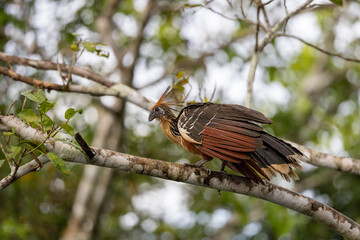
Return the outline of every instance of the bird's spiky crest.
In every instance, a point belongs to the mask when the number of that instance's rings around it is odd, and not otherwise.
[[[156,107],[156,106],[165,105],[167,106],[176,105],[176,102],[174,101],[169,101],[169,97],[172,95],[173,91],[173,89],[171,85],[170,86],[169,85],[161,96],[157,103],[152,107],[152,109]]]

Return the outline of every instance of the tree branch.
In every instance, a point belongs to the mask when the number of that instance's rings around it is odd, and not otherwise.
[[[37,171],[44,165],[48,163],[49,161],[49,159],[44,155],[42,155],[38,157],[38,158],[41,164],[41,166],[39,164],[36,160],[33,160],[25,164],[18,168],[16,173],[14,175],[10,174],[2,179],[0,181],[0,190],[4,189],[5,188],[12,183],[18,179],[31,172],[33,172]]]
[[[349,57],[347,57],[341,54],[328,51],[317,46],[308,42],[301,38],[297,36],[289,34],[283,33],[278,34],[274,35],[274,38],[281,37],[286,37],[295,39],[317,50],[321,52],[330,56],[338,57],[345,60],[352,62],[360,63],[360,59],[353,58]]]
[[[59,68],[62,72],[67,73],[71,72],[71,73],[88,79],[98,83],[107,87],[110,87],[115,84],[105,77],[88,70],[78,67],[63,64],[59,64],[48,61],[28,59],[29,58],[21,58],[16,56],[12,56],[8,55],[3,52],[0,52],[0,60],[5,62],[10,65],[13,64],[22,65],[44,70],[56,70],[56,72]]]
[[[355,174],[360,175],[360,159],[356,159],[348,157],[340,157],[329,154],[319,152],[298,144],[293,142],[287,141],[289,143],[300,150],[302,152],[306,155],[308,156],[307,162],[317,166],[327,167],[330,168],[345,172],[347,172]]]
[[[218,172],[209,172],[203,168],[199,168],[187,167],[180,164],[134,156],[105,149],[99,148],[92,148],[96,152],[96,156],[90,160],[81,152],[71,145],[51,138],[44,145],[47,151],[56,153],[66,161],[112,168],[169,180],[187,183],[189,184],[247,195],[262,199],[294,210],[310,217],[317,221],[321,222],[343,236],[350,239],[360,239],[360,225],[354,221],[332,208],[322,203],[310,198],[273,184],[267,181],[265,185],[257,184],[246,178],[238,176],[225,174]],[[47,138],[46,134],[27,125],[14,116],[4,116],[0,115],[0,124],[14,128],[17,134],[22,138],[26,140],[33,140],[41,142]],[[4,189],[4,184],[4,179],[0,181],[0,189]]]
[[[67,86],[43,81],[33,78],[21,75],[10,69],[0,66],[0,73],[8,76],[16,81],[20,81],[38,88],[68,92],[73,92],[89,94],[95,96],[113,96],[121,98],[133,103],[147,110],[148,110],[155,104],[143,96],[138,92],[131,88],[123,84],[116,84],[109,88],[104,87],[94,86],[89,87],[80,85],[74,85],[74,84]]]
[[[245,106],[251,109],[253,92],[252,93],[253,88],[253,84],[255,77],[256,70],[258,63],[259,45],[259,41],[260,21],[260,8],[258,5],[257,10],[257,23],[255,35],[255,42],[254,51],[252,55],[250,68],[249,70],[247,86],[247,90],[246,101]]]

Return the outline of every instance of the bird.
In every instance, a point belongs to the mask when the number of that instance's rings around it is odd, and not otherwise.
[[[180,145],[192,154],[200,155],[202,159],[194,164],[186,164],[187,166],[200,167],[207,162],[215,158],[222,161],[221,171],[224,172],[225,166],[259,184],[264,184],[264,179],[269,180],[278,173],[289,182],[291,178],[299,180],[298,175],[293,171],[303,169],[300,164],[306,157],[304,154],[290,144],[266,132],[259,124],[270,124],[273,122],[260,112],[241,105],[231,104],[222,104],[210,102],[198,102],[192,103],[182,108],[176,117],[171,106],[175,105],[174,101],[169,100],[174,90],[169,86],[151,109],[148,118],[149,123],[156,118],[164,132],[170,140],[176,144]]]

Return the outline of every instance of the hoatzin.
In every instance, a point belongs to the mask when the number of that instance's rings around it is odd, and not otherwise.
[[[254,123],[269,124],[273,122],[259,112],[240,105],[228,104],[219,104],[210,102],[204,103],[193,103],[183,108],[176,117],[170,107],[173,103],[167,101],[172,92],[172,88],[167,88],[158,101],[151,109],[148,120],[151,121],[156,118],[159,122],[164,132],[171,141],[182,146],[191,153],[196,154],[201,156],[203,159],[191,166],[200,167],[205,163],[215,158],[219,159],[223,162],[221,170],[223,171],[226,166],[258,183],[263,183],[262,176],[268,180],[275,175],[276,172],[281,174],[289,182],[290,178],[299,179],[293,168],[301,170],[302,168],[299,163],[305,156],[297,149],[280,139],[265,132],[260,126]]]

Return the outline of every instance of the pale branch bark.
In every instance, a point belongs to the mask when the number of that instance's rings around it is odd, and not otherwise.
[[[252,95],[253,88],[253,84],[255,77],[256,70],[258,62],[258,52],[254,52],[252,56],[251,61],[248,77],[247,86],[247,92],[245,105],[246,107],[251,108],[252,103],[252,99],[253,93]]]
[[[321,48],[311,43],[310,43],[299,37],[294,35],[284,33],[280,33],[274,35],[275,38],[280,37],[286,37],[295,39],[317,50],[321,52],[330,56],[336,57],[352,62],[360,63],[360,59],[348,57],[343,55],[343,54],[331,52]]]
[[[96,152],[96,156],[90,160],[77,149],[70,144],[50,138],[44,144],[47,151],[56,153],[66,161],[112,168],[169,180],[181,182],[213,189],[247,195],[262,199],[288,208],[308,216],[324,224],[335,231],[339,234],[349,239],[360,239],[360,225],[354,221],[332,208],[318,201],[278,186],[266,181],[264,185],[257,184],[248,179],[243,177],[216,172],[210,172],[206,169],[189,167],[179,164],[163,161],[139,157],[100,148],[92,148]],[[13,116],[0,116],[0,124],[14,128],[17,134],[22,138],[26,140],[33,140],[41,142],[47,138],[46,134],[27,125],[17,118]],[[0,189],[3,188],[0,184]]]
[[[131,88],[123,84],[117,84],[113,85],[109,88],[105,87],[93,86],[89,87],[80,85],[74,85],[74,84],[67,86],[43,81],[33,78],[21,75],[12,70],[5,67],[0,66],[0,73],[8,76],[14,80],[23,82],[33,86],[37,88],[41,88],[51,90],[61,91],[68,92],[74,92],[88,94],[95,96],[113,96],[121,98],[133,103],[147,110],[148,110],[152,107],[154,103],[150,101],[138,92]]]
[[[257,23],[255,35],[255,42],[254,51],[252,55],[250,68],[249,71],[247,85],[247,90],[246,101],[245,106],[251,109],[253,92],[252,93],[253,88],[253,84],[255,77],[256,70],[258,63],[259,45],[259,41],[260,21],[260,8],[258,5],[257,10]]]
[[[297,148],[307,156],[308,156],[307,162],[317,166],[320,166],[335,169],[340,171],[347,172],[355,174],[360,175],[360,159],[357,159],[349,157],[340,157],[329,154],[319,152],[298,144],[293,142],[287,141],[288,142],[292,145]]]
[[[46,164],[50,161],[49,160],[45,155],[42,155],[38,157],[38,158],[41,164],[41,166],[39,164],[36,160],[33,160],[19,167],[14,175],[9,174],[9,175],[0,180],[0,190],[4,189],[5,188],[13,182],[27,174],[31,172],[34,172],[40,170],[41,167]]]
[[[22,65],[44,70],[53,70],[58,71],[59,68],[63,73],[68,73],[70,72],[75,75],[86,78],[93,81],[105,86],[110,87],[115,84],[107,78],[103,76],[88,70],[79,67],[62,64],[54,63],[50,61],[37,60],[8,55],[3,52],[0,52],[0,61],[4,61],[9,65],[14,64],[18,65]]]

